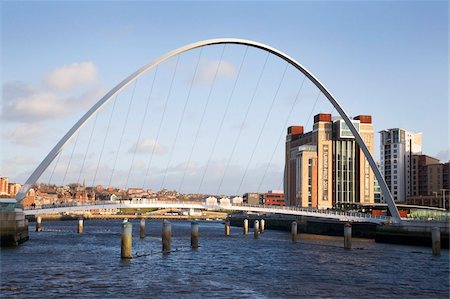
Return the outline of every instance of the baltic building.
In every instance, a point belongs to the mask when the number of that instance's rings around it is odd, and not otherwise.
[[[341,118],[332,118],[331,114],[320,113],[314,117],[313,131],[305,133],[303,126],[292,126],[288,128],[286,140],[284,184],[284,191],[286,204],[292,206],[319,208],[326,208],[341,207],[349,204],[358,203],[369,204],[374,202],[374,175],[367,160],[355,140],[349,128]],[[352,122],[361,135],[369,150],[373,154],[374,147],[373,136],[373,128],[371,116],[361,115],[354,118]]]

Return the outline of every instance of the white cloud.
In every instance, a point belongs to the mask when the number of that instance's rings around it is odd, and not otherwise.
[[[42,142],[41,136],[44,129],[41,124],[21,124],[16,127],[14,131],[4,137],[15,144],[27,146],[36,146],[37,142]]]
[[[82,62],[63,66],[53,70],[45,76],[43,81],[44,85],[51,89],[63,91],[68,91],[79,86],[96,84],[98,80],[97,77],[97,70],[95,66],[92,62]]]
[[[210,61],[200,67],[200,69],[193,83],[200,84],[211,84],[217,71],[217,77],[233,77],[237,71],[236,67],[232,64],[226,61]]]
[[[136,153],[141,154],[151,154],[153,153],[157,155],[163,155],[167,153],[167,149],[165,147],[158,143],[153,139],[145,139],[135,144],[129,149],[128,153],[134,153],[136,150]]]

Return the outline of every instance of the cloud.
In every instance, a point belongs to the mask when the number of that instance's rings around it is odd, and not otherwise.
[[[96,102],[105,92],[104,88],[98,84],[90,87],[86,90],[78,91],[78,94],[72,92],[68,93],[48,88],[46,85],[35,85],[19,81],[12,81],[3,84],[3,97],[2,114],[1,118],[9,121],[28,122],[40,121],[64,117],[74,112],[87,107]]]
[[[167,149],[165,147],[158,143],[153,139],[145,139],[137,143],[135,143],[128,151],[128,153],[134,153],[135,152],[139,154],[151,154],[153,153],[157,155],[163,155],[167,153]]]
[[[14,131],[9,134],[5,134],[5,138],[15,144],[26,146],[36,146],[37,143],[42,141],[41,137],[44,130],[43,126],[39,124],[32,124],[34,125],[26,124],[21,124],[16,127]]]
[[[96,84],[98,80],[97,77],[97,70],[95,66],[92,62],[82,62],[80,63],[74,63],[69,65],[65,65],[51,71],[44,77],[43,81],[44,85],[54,90],[67,91],[80,86]]]
[[[435,157],[441,161],[441,162],[445,163],[449,161],[450,161],[450,148],[446,148],[448,149],[441,150],[441,151],[437,153]]]
[[[232,64],[226,61],[210,61],[201,66],[197,76],[194,81],[195,84],[211,84],[217,71],[217,77],[233,77],[237,72],[236,67]],[[220,68],[219,66],[220,63]]]

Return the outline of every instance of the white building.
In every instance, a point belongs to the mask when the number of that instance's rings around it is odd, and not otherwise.
[[[406,201],[406,197],[411,196],[412,176],[412,154],[421,154],[422,150],[422,133],[415,133],[399,128],[391,129],[380,131],[380,162],[381,166],[380,169],[396,203]]]

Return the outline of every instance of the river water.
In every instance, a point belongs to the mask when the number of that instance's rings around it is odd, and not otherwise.
[[[444,249],[439,257],[431,256],[431,248],[381,244],[365,239],[353,239],[353,250],[343,250],[343,238],[301,234],[298,244],[291,243],[289,232],[267,230],[258,240],[254,240],[252,231],[247,235],[242,235],[242,228],[232,227],[230,237],[224,236],[224,225],[220,222],[208,221],[200,222],[200,249],[190,250],[190,221],[172,221],[172,254],[161,254],[161,221],[151,220],[146,223],[147,235],[145,239],[139,239],[139,221],[133,221],[133,253],[140,256],[128,261],[120,260],[120,240],[121,222],[85,220],[83,235],[76,234],[77,221],[43,222],[43,233],[34,233],[34,223],[30,223],[30,240],[15,248],[2,248],[0,252],[1,284],[0,298],[85,297],[116,298],[198,298],[202,297],[225,298],[296,298],[449,298],[449,251]]]

